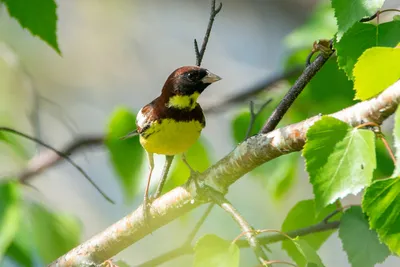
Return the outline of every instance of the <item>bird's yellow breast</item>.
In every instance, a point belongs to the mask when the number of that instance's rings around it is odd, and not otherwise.
[[[174,155],[186,152],[196,141],[199,137],[203,126],[198,120],[184,121],[178,121],[171,119],[163,119],[160,121],[154,122],[140,137],[140,143],[148,152],[152,153],[168,155]]]

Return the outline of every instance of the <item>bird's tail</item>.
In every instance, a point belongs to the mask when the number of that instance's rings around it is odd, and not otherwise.
[[[139,135],[138,131],[135,129],[135,130],[122,137],[120,137],[120,140],[125,140],[132,137]]]

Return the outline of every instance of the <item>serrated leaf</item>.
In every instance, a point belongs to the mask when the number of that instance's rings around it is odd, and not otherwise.
[[[139,142],[139,136],[137,136],[124,140],[119,139],[128,133],[136,129],[136,116],[127,109],[123,107],[118,107],[112,114],[108,124],[107,135],[105,143],[109,151],[110,158],[119,181],[122,187],[126,201],[131,201],[137,192],[137,187],[140,181],[138,175],[143,162],[144,156],[143,158],[144,151]]]
[[[330,3],[326,1],[322,1],[317,4],[312,12],[311,16],[305,24],[296,29],[287,36],[284,41],[287,47],[292,50],[300,48],[309,47],[315,40],[332,38],[332,37],[337,31],[336,20],[334,16],[334,12],[330,5]]]
[[[21,202],[19,189],[18,184],[14,183],[4,183],[4,182],[0,184],[0,263],[4,255],[4,254],[12,242],[16,233],[18,230],[19,222],[22,216],[21,207]]]
[[[21,27],[28,29],[32,34],[37,36],[48,44],[59,54],[61,54],[57,40],[57,16],[56,12],[57,6],[55,0],[28,0],[30,1],[22,0],[0,0],[0,2],[3,2],[7,8],[9,13],[11,17],[13,17],[20,23]]]
[[[400,62],[400,49],[384,47],[374,47],[365,51],[358,60],[354,68],[353,72],[355,80],[354,87],[356,91],[356,99],[365,100],[374,96],[386,89],[400,78],[400,69],[398,66],[398,62]]]
[[[297,171],[299,163],[299,153],[292,153],[279,157],[272,161],[263,164],[252,171],[251,174],[256,177],[261,179],[266,185],[268,191],[275,199],[279,199],[286,195],[286,194],[291,188],[297,176]]]
[[[81,224],[74,218],[69,215],[60,213],[55,213],[48,210],[43,206],[36,204],[32,204],[29,208],[31,227],[32,230],[31,234],[35,244],[35,247],[43,260],[47,264],[53,261],[79,244],[81,231]]]
[[[322,262],[315,249],[310,246],[307,242],[308,241],[297,239],[293,239],[293,240],[288,241],[293,243],[295,248],[296,248],[300,257],[296,262],[298,267],[324,267],[324,265]]]
[[[195,246],[194,251],[194,261],[193,266],[196,267],[232,267],[239,266],[239,261],[240,253],[239,249],[236,244],[232,244],[232,243],[226,240],[222,239],[215,235],[205,235],[198,240]]]
[[[204,139],[200,138],[186,153],[186,159],[190,165],[195,171],[202,172],[206,170],[210,165],[211,162],[209,154],[208,154]],[[180,157],[175,157],[175,163],[171,169],[170,176],[165,185],[162,191],[166,192],[172,189],[185,183],[188,179],[190,175],[190,171],[186,165],[185,165]]]
[[[282,231],[285,232],[305,227],[321,222],[325,217],[336,209],[335,205],[330,205],[325,207],[318,215],[315,208],[315,204],[314,200],[309,200],[304,200],[297,203],[289,212],[282,225]],[[314,250],[318,250],[320,247],[328,238],[334,231],[332,229],[331,231],[327,231],[313,234],[301,237],[299,237],[299,240],[303,240],[307,242]],[[306,264],[304,258],[293,243],[289,240],[282,241],[282,247],[288,254],[297,264],[302,265]],[[335,219],[341,215],[337,215],[334,219]]]
[[[321,120],[317,121],[307,132],[307,139],[303,151],[303,155],[306,161],[306,168],[309,175],[315,197],[317,211],[320,210],[327,205],[333,203],[338,199],[342,198],[350,194],[356,194],[371,183],[373,176],[373,172],[376,167],[375,148],[375,136],[372,131],[352,128],[347,124],[333,117],[324,116]]]
[[[384,23],[378,25],[359,23],[355,23],[353,27],[343,35],[342,39],[334,44],[336,50],[339,67],[344,70],[347,75],[350,79],[354,79],[353,72],[354,66],[359,58],[366,49],[377,46],[386,47],[395,47],[400,41],[400,21],[394,21],[390,22]]]
[[[375,264],[383,262],[390,254],[389,249],[379,241],[377,233],[373,230],[369,229],[368,221],[366,217],[362,212],[361,207],[352,207],[347,209],[341,219],[339,230],[339,236],[342,242],[344,251],[346,252],[349,261],[353,267],[374,267]]]
[[[351,0],[353,1],[345,0],[332,0],[331,2],[334,10],[337,21],[338,29],[337,40],[340,40],[344,33],[349,29],[357,22],[361,20],[362,18],[371,16],[379,10],[382,6],[385,0]]]
[[[388,246],[390,250],[400,256],[400,181],[400,177],[376,181],[366,189],[363,199],[362,204],[363,211],[368,215],[370,228],[375,229],[377,232],[380,240]]]

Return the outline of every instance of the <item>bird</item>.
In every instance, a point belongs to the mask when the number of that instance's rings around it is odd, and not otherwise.
[[[139,135],[139,140],[141,145],[147,153],[149,164],[149,172],[145,189],[143,206],[145,210],[148,208],[149,200],[149,190],[152,173],[154,169],[154,154],[165,155],[166,158],[162,176],[159,182],[154,198],[156,198],[161,195],[162,189],[167,177],[168,171],[175,155],[181,154],[185,164],[190,168],[190,166],[185,159],[184,155],[200,136],[201,132],[206,125],[205,117],[202,109],[200,105],[197,101],[199,96],[209,85],[222,79],[217,75],[204,68],[196,66],[184,66],[177,69],[170,74],[161,90],[161,94],[151,102],[140,109],[136,118],[136,130],[126,135],[123,140],[132,136]]]

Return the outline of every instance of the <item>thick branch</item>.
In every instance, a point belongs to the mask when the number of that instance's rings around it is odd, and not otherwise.
[[[100,264],[157,229],[203,203],[196,199],[196,187],[193,181],[185,185],[174,189],[157,199],[152,204],[150,210],[150,226],[145,223],[141,207],[105,230],[53,262],[50,266],[84,266],[84,264]],[[227,191],[229,186],[245,174],[260,165],[282,155],[301,150],[304,144],[307,130],[322,116],[316,116],[299,123],[275,130],[267,134],[259,134],[250,138],[236,147],[233,151],[197,177],[199,182],[204,183],[216,190],[223,193]],[[400,80],[375,98],[355,105],[330,115],[351,125],[356,126],[366,122],[373,122],[380,124],[387,118],[394,113],[400,100]]]

